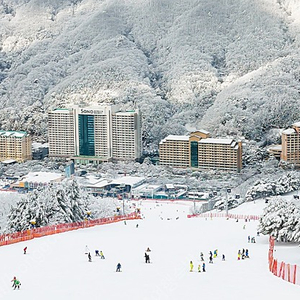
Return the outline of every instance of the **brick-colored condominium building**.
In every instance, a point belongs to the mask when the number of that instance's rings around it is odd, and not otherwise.
[[[242,145],[241,141],[236,141],[233,139],[226,139],[210,138],[209,132],[203,130],[199,130],[191,133],[186,136],[170,135],[161,141],[159,147],[159,160],[161,165],[166,165],[181,168],[187,168],[187,167],[203,169],[216,169],[230,171],[240,172],[242,165]]]
[[[285,129],[282,133],[281,154],[281,160],[284,161],[295,164],[298,168],[300,165],[300,122],[299,122],[292,124],[292,128]]]
[[[0,161],[3,161],[11,159],[19,162],[23,162],[27,160],[31,160],[32,156],[32,145],[31,138],[27,132],[13,131],[4,131],[0,130]]]

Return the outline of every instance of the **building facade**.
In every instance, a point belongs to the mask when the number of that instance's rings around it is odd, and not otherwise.
[[[240,141],[236,141],[232,139],[216,139],[210,138],[209,132],[202,130],[191,132],[189,136],[182,136],[170,135],[160,142],[159,149],[159,161],[161,165],[166,165],[174,167],[185,168],[189,167],[203,169],[218,169],[228,171],[240,172],[242,165],[242,144]]]
[[[141,127],[141,116],[138,110],[133,111],[123,112],[117,112],[112,115],[112,157],[117,160],[126,159],[130,160],[141,157],[142,148]]]
[[[32,146],[31,138],[27,132],[7,131],[0,131],[0,161],[4,161],[10,159],[15,160],[19,162],[23,162],[27,160],[31,160],[32,156]]]
[[[55,109],[55,110],[48,112],[48,129],[49,151],[49,157],[67,157],[74,156],[76,152],[75,137],[75,111],[72,109]]]
[[[127,112],[120,112],[117,106],[111,105],[96,105],[98,106],[81,107],[75,106],[69,109],[60,109],[49,112],[49,157],[67,157],[72,159],[79,163],[97,163],[102,161],[119,160],[135,160],[141,158],[141,118],[138,110]],[[68,144],[60,138],[65,135],[70,138]],[[61,129],[60,120],[66,129]]]
[[[292,128],[287,129],[282,132],[281,153],[281,160],[286,162],[295,164],[295,166],[299,167],[300,165],[300,122],[299,122],[292,124]]]

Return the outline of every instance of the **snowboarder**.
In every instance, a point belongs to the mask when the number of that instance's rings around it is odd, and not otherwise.
[[[205,265],[205,263],[203,263],[202,266],[202,271],[205,272],[206,272]]]
[[[105,257],[102,251],[100,251],[100,257],[101,259],[105,259]]]
[[[95,250],[95,254],[96,256],[100,256],[99,251],[100,250]]]
[[[200,256],[201,261],[204,261],[204,257],[202,252],[201,251]]]
[[[118,263],[116,268],[116,272],[121,272],[121,265],[122,264]]]
[[[226,255],[222,254],[222,261],[225,261],[225,256]]]
[[[190,261],[190,272],[193,272],[193,268],[194,266],[192,261]]]
[[[201,265],[199,263],[198,268],[198,272],[201,272]]]
[[[24,253],[25,255],[27,251],[27,246],[23,249]]]
[[[88,254],[88,261],[91,262],[92,262],[91,254],[89,252]]]

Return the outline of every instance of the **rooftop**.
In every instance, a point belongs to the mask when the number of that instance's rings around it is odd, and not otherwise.
[[[225,144],[229,145],[233,143],[231,142],[235,142],[234,141],[233,139],[223,138],[224,139],[220,138],[205,138],[207,139],[203,139],[199,141],[199,143],[206,144]]]
[[[20,138],[28,136],[28,133],[23,131],[6,131],[0,130],[0,136],[11,137]]]

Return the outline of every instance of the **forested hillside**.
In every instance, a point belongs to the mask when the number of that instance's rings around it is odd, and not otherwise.
[[[124,108],[135,106],[140,108],[144,117],[143,129],[145,150],[155,149],[160,139],[169,134],[182,134],[194,128],[203,128],[219,136],[244,136],[261,144],[276,142],[278,138],[273,129],[286,127],[300,119],[299,107],[300,103],[300,3],[296,0],[99,0],[0,0],[0,127],[4,129],[17,129],[28,130],[40,140],[47,140],[46,113],[48,109],[73,103],[80,104],[108,102],[121,104]]]

